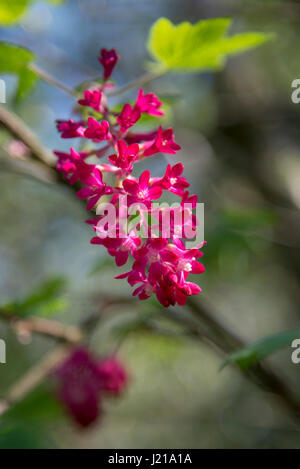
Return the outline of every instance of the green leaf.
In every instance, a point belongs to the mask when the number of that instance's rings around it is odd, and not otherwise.
[[[31,316],[35,315],[42,316],[47,316],[51,314],[56,314],[64,311],[67,305],[65,300],[61,295],[63,289],[65,285],[65,281],[59,277],[50,279],[40,285],[32,292],[22,300],[18,300],[2,305],[1,309],[9,315],[15,315],[16,313],[21,317]]]
[[[231,24],[232,20],[228,18],[220,18],[203,20],[193,25],[188,22],[184,22],[178,25],[174,25],[171,21],[165,18],[161,18],[155,22],[150,31],[148,43],[148,48],[153,58],[157,61],[160,68],[170,69],[180,71],[216,70],[221,68],[225,63],[226,57],[260,45],[270,39],[273,35],[260,33],[243,33],[228,37],[227,32]]]
[[[7,26],[11,26],[21,22],[26,14],[28,9],[33,2],[33,0],[1,0],[0,5],[0,25]],[[65,0],[48,0],[48,2],[55,4],[60,4]]]
[[[31,2],[31,0],[1,0],[0,5],[0,24],[5,26],[9,25],[14,24],[21,20],[25,13],[27,8]]]
[[[17,98],[24,97],[32,88],[35,84],[38,78],[32,71],[28,68],[30,63],[35,59],[35,55],[27,49],[20,47],[14,44],[4,42],[0,42],[0,73],[9,73],[16,74],[19,79],[17,94]]]
[[[0,448],[4,449],[9,448],[22,449],[33,448],[44,448],[48,446],[53,446],[47,435],[47,425],[52,424],[65,415],[62,407],[45,385],[41,385],[30,393],[22,400],[11,407],[1,416],[0,427]]]
[[[221,370],[226,366],[231,363],[235,363],[239,365],[242,369],[245,369],[270,355],[280,349],[290,345],[293,340],[300,337],[300,329],[295,329],[293,330],[289,330],[270,336],[268,336],[249,345],[242,349],[237,351],[232,354],[225,360],[221,366]]]
[[[63,410],[58,401],[54,398],[52,393],[51,393],[44,384],[35,389],[22,400],[18,402],[3,414],[1,421],[8,421],[12,423],[16,423],[20,421],[35,421],[39,420],[46,421],[53,420],[63,415]]]

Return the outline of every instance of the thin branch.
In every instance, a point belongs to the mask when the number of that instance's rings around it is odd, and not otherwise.
[[[4,321],[8,324],[20,335],[28,335],[32,333],[37,333],[43,336],[50,337],[58,341],[64,341],[71,344],[75,344],[81,341],[83,337],[83,332],[80,327],[63,323],[58,321],[40,317],[29,317],[25,319],[18,317],[17,313],[8,313],[0,309],[0,320]]]
[[[199,320],[199,324],[204,323],[209,331],[206,335],[208,339],[212,343],[224,353],[228,354],[245,347],[246,345],[238,336],[218,320],[214,316],[203,303],[189,297],[188,305],[195,316]],[[265,365],[266,364],[259,363],[244,370],[240,369],[251,381],[267,390],[280,396],[283,401],[294,416],[299,414],[300,402],[294,396],[289,389],[275,372]],[[201,329],[201,335],[203,335],[203,326]],[[196,328],[196,334],[198,333]]]
[[[37,75],[41,79],[51,85],[60,89],[71,96],[76,98],[77,97],[77,93],[71,88],[70,88],[58,80],[50,74],[42,69],[40,67],[33,63],[31,63],[28,67],[31,71]]]
[[[107,97],[113,96],[117,96],[132,89],[145,85],[153,80],[161,77],[167,73],[167,70],[162,70],[158,72],[149,72],[121,87],[111,91],[107,93]]]
[[[0,403],[0,416],[1,414],[1,408],[3,412],[11,406],[23,398],[43,381],[61,363],[66,359],[70,351],[70,344],[65,344],[56,348],[48,353],[45,357],[29,370],[17,383],[12,386],[8,392],[5,400]]]
[[[51,167],[55,167],[55,158],[51,156],[51,151],[44,147],[44,146],[37,137],[21,118],[4,106],[0,104],[0,123],[6,128],[16,137],[22,141],[31,151],[33,156],[40,161],[41,161],[46,165]]]

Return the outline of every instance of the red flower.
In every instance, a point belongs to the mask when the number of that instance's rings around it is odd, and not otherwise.
[[[118,154],[113,154],[108,157],[109,161],[116,166],[128,172],[132,171],[133,167],[132,163],[137,159],[139,151],[139,145],[136,143],[127,146],[125,142],[120,139],[117,143]]]
[[[190,186],[189,182],[185,178],[181,176],[184,170],[184,167],[182,163],[178,163],[172,167],[170,164],[168,165],[164,176],[161,181],[161,186],[169,191],[179,195],[183,195],[184,189]]]
[[[98,59],[100,63],[103,67],[104,69],[103,74],[103,78],[106,80],[110,77],[115,66],[120,56],[116,53],[115,49],[108,50],[104,48],[102,48],[100,52],[101,54],[98,58]]]
[[[123,186],[127,193],[130,194],[128,198],[128,204],[136,203],[140,202],[147,205],[152,200],[156,200],[160,198],[163,192],[162,188],[158,186],[150,187],[149,182],[150,184],[150,178],[151,174],[149,170],[145,170],[139,178],[138,182],[131,179],[125,179],[123,182]]]
[[[67,178],[76,172],[77,168],[78,162],[83,162],[85,166],[84,159],[89,155],[85,152],[78,153],[73,149],[71,147],[70,153],[71,154],[57,151],[54,151],[54,153],[58,158],[56,166],[57,171],[61,172],[64,178]],[[91,165],[85,165],[90,166]],[[80,179],[80,177],[77,178]]]
[[[162,103],[157,97],[154,93],[143,94],[143,89],[141,88],[138,93],[135,109],[139,109],[141,113],[146,113],[153,116],[160,116],[164,115],[163,111],[159,110],[159,109],[162,105]]]
[[[80,189],[76,194],[77,197],[81,199],[88,199],[87,210],[91,210],[95,206],[99,200],[103,195],[112,193],[112,188],[107,186],[102,180],[102,174],[100,170],[96,167],[94,167],[93,172],[86,181],[87,187]]]
[[[61,137],[64,138],[68,138],[83,137],[84,133],[84,121],[76,122],[72,119],[71,119],[67,121],[63,121],[59,120],[57,122],[57,128],[60,133],[61,131]]]
[[[58,384],[57,395],[59,399],[66,407],[76,422],[82,427],[86,427],[95,422],[101,413],[101,392],[104,390],[114,394],[119,394],[125,387],[127,380],[126,374],[121,364],[113,357],[106,358],[99,361],[86,348],[76,348],[61,366],[56,370],[55,374]]]
[[[124,105],[122,110],[118,117],[117,116],[117,121],[120,126],[121,133],[122,132],[126,132],[126,130],[133,126],[139,119],[141,116],[141,112],[140,110],[136,108],[132,108],[132,106],[128,103]]]
[[[102,94],[100,91],[94,90],[86,90],[84,93],[84,99],[82,99],[78,100],[78,103],[83,106],[88,106],[92,108],[98,112],[102,112],[101,106]]]
[[[112,393],[118,395],[123,391],[127,383],[127,375],[122,365],[114,357],[111,357],[100,360],[97,365],[98,367],[98,372],[100,377],[101,383],[101,389]]]
[[[164,130],[160,126],[156,135],[156,137],[153,143],[145,149],[144,154],[146,156],[150,156],[156,153],[162,153],[177,154],[175,153],[182,148],[175,142],[172,128]]]
[[[88,128],[85,130],[84,135],[87,138],[89,138],[95,141],[101,142],[102,141],[111,139],[111,135],[109,131],[109,123],[105,120],[100,123],[92,117],[88,117]]]
[[[100,398],[101,380],[96,362],[86,349],[80,348],[74,351],[71,355],[60,367],[56,372],[56,376],[59,382],[58,396],[69,411],[77,423],[83,427],[87,427],[97,419],[100,413]]]

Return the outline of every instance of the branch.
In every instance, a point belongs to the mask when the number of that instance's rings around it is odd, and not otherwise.
[[[83,332],[80,327],[63,323],[59,321],[38,317],[34,317],[22,318],[18,317],[17,313],[8,313],[0,309],[0,320],[4,321],[14,329],[19,335],[28,335],[32,333],[37,333],[43,336],[54,338],[55,340],[67,342],[71,344],[75,344],[81,341],[83,337]]]
[[[107,96],[116,96],[121,94],[125,92],[138,87],[143,86],[153,80],[161,77],[167,73],[167,69],[166,71],[165,69],[157,72],[149,72],[121,87],[111,91],[107,93]]]
[[[209,333],[205,334],[207,339],[223,353],[228,354],[245,347],[246,344],[235,334],[217,320],[205,304],[189,297],[188,306],[196,318],[204,323],[208,327]],[[270,392],[275,393],[279,396],[294,416],[299,414],[300,404],[281,379],[268,367],[265,364],[259,363],[245,370],[239,368],[249,379],[257,385],[261,386],[266,390]],[[200,332],[198,328],[193,328],[196,335]],[[202,329],[200,335],[204,335]]]
[[[35,64],[31,63],[28,67],[32,72],[36,74],[39,78],[51,85],[56,87],[60,89],[73,97],[77,98],[77,93],[71,88],[70,88],[45,71]]]
[[[51,167],[55,167],[55,158],[51,156],[51,151],[45,148],[38,138],[25,123],[25,122],[14,113],[6,108],[6,107],[0,104],[0,123],[12,134],[22,141],[31,151],[33,156],[36,159],[42,162],[46,165]]]

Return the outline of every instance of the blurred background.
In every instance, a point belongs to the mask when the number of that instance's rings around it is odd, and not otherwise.
[[[167,116],[163,126],[174,125],[176,138],[183,150],[171,160],[184,162],[187,178],[192,181],[191,189],[205,205],[205,274],[197,280],[203,289],[202,296],[217,317],[247,342],[299,325],[300,282],[300,106],[291,102],[291,82],[299,77],[300,3],[266,0],[67,0],[58,5],[40,1],[33,3],[27,14],[18,26],[0,29],[0,39],[21,44],[36,53],[38,65],[71,87],[100,73],[97,57],[100,47],[116,48],[121,57],[113,76],[119,86],[141,75],[149,58],[146,45],[149,28],[162,15],[177,23],[186,20],[194,22],[204,18],[227,16],[234,17],[233,32],[250,30],[276,33],[277,40],[230,60],[222,72],[185,75],[168,75],[152,82],[145,89],[154,92],[167,103]],[[118,354],[129,370],[130,384],[124,397],[109,403],[99,424],[84,433],[65,420],[45,422],[45,436],[35,432],[25,412],[19,433],[0,437],[1,447],[18,446],[77,448],[300,448],[300,431],[276,397],[254,387],[234,369],[218,370],[224,358],[206,345],[192,339],[151,334],[141,330],[128,334],[120,344],[116,332],[125,322],[156,309],[152,302],[145,305],[123,305],[109,309],[92,339],[92,347],[101,355],[118,348]],[[126,282],[112,279],[117,272],[103,248],[89,245],[91,231],[85,223],[86,213],[83,206],[66,187],[43,183],[3,168],[0,172],[0,295],[1,303],[21,298],[49,278],[60,276],[65,279],[64,306],[54,317],[66,322],[75,323],[99,307],[103,295],[130,297],[131,291]],[[77,142],[60,139],[55,127],[55,119],[68,119],[73,109],[73,98],[41,81],[29,97],[17,104],[13,100],[16,78],[3,75],[8,85],[8,106],[24,119],[48,148],[66,151]],[[7,365],[0,365],[0,396],[4,397],[7,389],[53,345],[51,340],[34,337],[24,343],[9,327],[0,323],[0,337],[7,341]],[[269,361],[296,395],[300,395],[300,366],[291,363],[291,350],[287,348],[273,355]],[[154,175],[161,175],[162,157],[154,157],[146,162]],[[133,100],[137,90],[126,94],[122,99]],[[8,145],[7,134],[1,136],[3,146]]]

